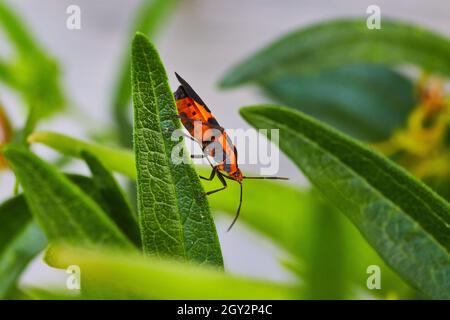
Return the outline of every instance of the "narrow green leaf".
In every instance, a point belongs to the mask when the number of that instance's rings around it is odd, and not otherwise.
[[[293,297],[294,288],[284,284],[240,277],[226,274],[210,266],[191,265],[171,260],[165,260],[134,255],[111,254],[104,251],[88,251],[78,248],[55,246],[50,246],[45,259],[50,266],[64,268],[76,261],[82,271],[83,283],[87,293],[94,291],[103,292],[108,298],[123,298],[122,291],[136,299],[284,299],[289,299]],[[111,278],[120,281],[120,293],[114,295],[114,290],[109,290],[111,286]]]
[[[65,97],[60,82],[60,74],[58,66],[55,60],[48,56],[45,50],[41,48],[30,32],[25,24],[14,11],[9,8],[3,1],[0,1],[0,27],[4,30],[15,50],[15,57],[9,61],[2,61],[0,67],[0,80],[2,80],[11,87],[19,92],[28,106],[31,120],[27,122],[27,126],[24,130],[23,137],[30,133],[39,119],[61,110],[65,104]]]
[[[450,206],[447,202],[395,164],[352,139],[298,112],[285,108],[274,106],[258,106],[241,109],[241,114],[251,124],[257,128],[280,128],[280,147],[302,170],[316,187],[325,195],[328,200],[344,212],[386,262],[406,280],[425,294],[433,298],[450,298],[450,231]]]
[[[222,266],[223,262],[218,238],[205,196],[197,175],[191,165],[186,163],[174,164],[171,159],[171,153],[177,142],[171,140],[171,135],[174,130],[180,128],[180,121],[175,118],[177,114],[173,95],[169,86],[166,73],[156,50],[145,35],[137,33],[133,41],[132,52],[132,85],[134,112],[134,146],[136,158],[138,198],[138,208],[144,252],[148,254],[177,257],[187,261],[194,261]]]
[[[4,148],[4,154],[10,163],[24,191],[25,197],[31,212],[45,233],[49,240],[89,245],[108,245],[123,248],[133,248],[131,243],[94,201],[87,196],[54,167],[48,164],[29,151],[18,146],[10,145]]]
[[[105,211],[109,213],[109,215],[121,230],[127,235],[130,240],[138,246],[140,246],[141,240],[136,216],[133,212],[130,205],[127,200],[120,187],[117,183],[113,176],[93,154],[83,151],[81,155],[89,167],[92,174],[94,184],[100,195],[104,200],[103,202],[107,207]]]
[[[29,143],[41,143],[56,150],[65,155],[81,158],[81,152],[86,151],[91,153],[101,160],[106,167],[112,170],[123,174],[133,179],[136,179],[136,170],[134,162],[134,156],[132,152],[128,150],[115,147],[109,147],[98,144],[87,142],[54,132],[41,131],[31,134],[27,139]]]
[[[0,206],[0,299],[8,297],[15,287],[20,276],[31,260],[40,252],[44,249],[46,241],[44,236],[33,220],[23,196],[17,196],[4,202]]]
[[[352,63],[379,63],[397,65],[410,64],[418,66],[431,72],[450,76],[450,65],[448,57],[450,56],[450,42],[442,36],[413,24],[383,19],[381,30],[368,30],[365,17],[358,19],[348,19],[323,22],[289,33],[232,68],[221,81],[222,87],[231,87],[247,82],[261,82],[286,72],[305,73],[314,72],[321,69]]]
[[[37,45],[24,24],[21,20],[4,2],[5,1],[0,1],[0,25],[5,32],[8,37],[10,41],[12,41],[20,54],[27,55],[32,53],[38,51]]]
[[[94,181],[91,177],[84,176],[79,174],[67,173],[66,172],[65,176],[88,196],[92,199],[102,208],[104,212],[109,214],[108,209],[109,209],[109,205],[106,200],[102,195],[100,191],[97,187]]]
[[[355,137],[367,141],[378,141],[388,138],[394,130],[404,125],[409,113],[417,104],[414,93],[414,87],[410,80],[385,66],[377,65],[357,64],[359,65],[347,65],[325,70],[312,75],[288,73],[279,76],[262,84],[263,90],[277,101],[309,114]]]
[[[131,94],[131,80],[130,78],[131,70],[130,54],[128,50],[124,56],[121,69],[115,86],[113,102],[113,110],[119,127],[121,143],[126,147],[132,147],[132,125],[129,119],[130,102]],[[138,31],[142,32],[153,38],[169,15],[176,6],[179,0],[143,0],[136,12],[135,22],[132,29],[132,35]]]
[[[0,61],[0,81],[1,81],[14,88],[16,88],[20,85],[18,85],[10,67],[7,63],[1,60]]]

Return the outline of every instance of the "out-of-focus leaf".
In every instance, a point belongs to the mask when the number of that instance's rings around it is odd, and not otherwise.
[[[124,56],[121,69],[115,86],[113,102],[113,109],[119,129],[120,135],[119,135],[121,143],[126,147],[132,147],[132,124],[129,116],[131,92],[131,78],[130,80],[131,69],[130,54],[128,50]],[[180,1],[176,0],[143,0],[137,11],[131,34],[133,35],[138,31],[142,32],[153,38],[156,34],[176,5]]]
[[[297,74],[314,72],[318,70],[347,64],[360,63],[379,63],[395,65],[412,64],[431,72],[450,76],[450,40],[433,32],[412,24],[383,19],[381,30],[368,30],[365,19],[347,19],[323,22],[289,33],[243,61],[231,69],[221,81],[221,86],[230,87],[249,82],[263,82],[279,75],[292,72]]]
[[[82,270],[83,283],[87,294],[93,291],[103,292],[106,297],[115,298],[132,297],[136,299],[289,299],[293,297],[294,288],[288,285],[234,276],[222,272],[211,266],[199,266],[176,262],[175,260],[164,260],[151,257],[146,258],[136,255],[111,254],[104,250],[100,251],[88,251],[78,248],[74,248],[55,245],[49,247],[45,260],[51,267],[64,268],[76,262]],[[119,292],[114,295],[114,291],[109,290],[113,284],[111,278],[118,282],[115,287]]]
[[[44,131],[32,133],[28,138],[28,143],[41,143],[58,151],[65,155],[81,158],[81,152],[86,151],[91,153],[101,160],[104,165],[111,170],[121,173],[133,179],[136,179],[136,170],[134,162],[134,155],[130,150],[105,146],[98,144],[87,142],[67,136],[62,134]]]
[[[132,90],[134,110],[134,150],[136,155],[138,210],[144,253],[154,255],[176,257],[186,260],[223,266],[223,262],[218,238],[205,195],[196,172],[190,164],[186,163],[175,164],[171,158],[172,150],[178,144],[170,138],[173,131],[180,128],[180,121],[176,119],[177,113],[173,94],[169,86],[166,73],[156,50],[145,35],[137,33],[133,40],[132,51]]]
[[[357,138],[369,141],[378,141],[388,138],[394,130],[404,124],[410,111],[416,106],[416,102],[413,85],[409,79],[386,67],[379,65],[346,65],[309,75],[286,73],[262,84],[263,90],[277,101],[307,113]]]
[[[271,239],[278,245],[289,252],[294,257],[289,263],[294,266],[303,284],[299,295],[304,298],[359,297],[361,292],[380,298],[395,295],[400,298],[410,298],[414,293],[397,274],[390,269],[361,235],[359,231],[339,212],[333,208],[322,203],[316,194],[306,189],[299,189],[284,183],[256,180],[247,180],[244,185],[245,191],[245,200],[242,206],[240,218],[236,227],[242,222]],[[219,196],[210,196],[208,200],[213,211],[223,212],[234,217],[239,193],[238,186],[230,183],[226,191]],[[366,282],[368,275],[365,271],[369,265],[378,265],[382,273],[382,290],[367,291]],[[329,286],[339,284],[339,287],[333,287],[333,291],[320,291],[314,282],[327,278]],[[212,189],[220,187],[220,183],[216,181],[210,182],[206,180],[203,184],[205,188]],[[329,279],[327,275],[327,268],[335,268],[333,279]],[[207,169],[198,168],[200,174],[207,175]],[[333,251],[333,245],[343,246]],[[344,276],[346,283],[341,283]],[[323,244],[327,248],[320,248]],[[337,279],[336,272],[340,275]],[[321,265],[318,269],[317,264]]]
[[[30,287],[26,287],[21,290],[20,294],[24,295],[26,300],[79,300],[83,297],[78,291],[74,290],[63,290],[55,288],[55,289],[48,288]]]
[[[29,295],[24,291],[16,286],[14,286],[9,290],[8,295],[4,297],[4,300],[33,300],[36,298],[34,298]]]
[[[37,121],[41,118],[52,114],[57,111],[61,110],[65,103],[65,98],[60,85],[59,70],[56,62],[50,57],[46,53],[33,38],[20,18],[2,1],[0,3],[0,26],[5,32],[12,44],[15,50],[15,57],[8,61],[4,61],[0,62],[0,79],[15,90],[19,91],[31,111],[23,135],[26,136],[34,127]]]
[[[10,142],[12,138],[13,132],[13,131],[9,118],[4,110],[3,106],[2,105],[0,101],[0,170],[1,170],[7,166],[6,160],[4,158],[1,152],[1,150],[2,146]]]
[[[13,87],[17,87],[18,86],[15,79],[11,69],[9,65],[4,61],[0,60],[0,80],[6,84]]]
[[[257,128],[280,128],[280,147],[302,170],[327,199],[345,213],[384,260],[406,280],[425,294],[433,298],[450,298],[450,231],[450,206],[447,202],[395,164],[356,141],[298,112],[286,108],[274,106],[255,106],[242,109],[241,114],[251,124]]]
[[[105,210],[117,225],[128,237],[128,238],[139,247],[141,242],[139,229],[136,216],[133,212],[129,204],[120,187],[117,183],[113,176],[93,154],[83,151],[82,156],[89,167],[91,171],[94,184],[100,195],[104,199],[103,203],[108,207]]]
[[[4,202],[0,206],[0,299],[9,297],[17,282],[20,276],[28,264],[38,253],[44,249],[46,241],[44,236],[38,227],[34,222],[24,199],[23,196],[17,196]]]
[[[107,245],[119,248],[133,248],[132,244],[113,222],[92,199],[87,196],[65,176],[54,167],[48,164],[26,149],[18,146],[9,145],[3,150],[5,155],[24,190],[25,197],[31,212],[45,233],[49,240],[71,243],[90,245]]]
[[[6,5],[4,1],[0,1],[0,25],[5,32],[9,39],[14,45],[18,51],[19,54],[23,55],[32,54],[40,51],[36,43],[28,31],[27,28],[17,15]]]

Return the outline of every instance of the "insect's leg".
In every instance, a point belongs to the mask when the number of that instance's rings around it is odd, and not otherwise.
[[[215,177],[217,170],[216,172],[216,167],[215,169],[214,166],[212,170],[209,178],[204,177],[199,175],[200,178],[208,181],[214,180],[212,179]]]
[[[230,231],[233,226],[239,217],[242,204],[243,192],[242,182],[241,184],[240,182],[240,196],[239,205],[237,210],[236,215],[232,222],[230,226],[228,227],[227,232]]]
[[[221,188],[206,192],[206,195],[210,195],[217,192],[221,191],[227,188],[227,184],[221,173],[217,172],[217,176],[221,182],[223,186],[222,188],[221,186]]]

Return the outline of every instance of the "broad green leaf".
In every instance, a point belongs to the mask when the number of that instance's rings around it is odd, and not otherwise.
[[[387,263],[411,284],[425,294],[433,298],[450,298],[450,258],[449,254],[450,242],[450,207],[448,203],[397,165],[354,140],[300,113],[286,108],[274,106],[256,106],[242,109],[241,114],[251,124],[257,128],[280,128],[280,147],[302,170],[316,187],[355,224],[367,240]]]
[[[122,65],[114,91],[113,106],[114,113],[119,129],[121,144],[127,147],[132,147],[132,124],[129,116],[131,92],[131,81],[130,77],[131,71],[130,51],[127,51],[123,58]],[[176,5],[180,1],[176,0],[143,0],[141,5],[138,7],[132,29],[132,35],[138,31],[142,32],[153,38],[156,34]]]
[[[189,163],[175,164],[171,158],[172,150],[181,142],[176,142],[171,139],[172,132],[180,127],[172,92],[168,84],[167,76],[156,50],[144,34],[137,33],[133,41],[132,50],[132,87],[134,111],[134,150],[136,156],[138,209],[144,252],[151,255],[176,257],[186,261],[194,261],[222,266],[223,262],[218,238],[205,195],[195,171]]]
[[[128,201],[113,176],[93,154],[83,151],[82,156],[91,171],[94,184],[100,195],[104,199],[103,203],[107,206],[105,210],[120,229],[127,235],[130,240],[138,246],[140,246],[140,234],[136,217]]]
[[[123,174],[133,179],[136,179],[136,170],[134,162],[134,156],[132,152],[126,149],[103,146],[103,145],[87,142],[58,133],[43,131],[32,133],[27,139],[29,143],[41,143],[56,150],[65,155],[81,158],[81,152],[86,151],[91,153],[101,160],[106,167],[112,170]]]
[[[28,150],[19,146],[10,145],[3,149],[5,155],[24,190],[25,197],[31,212],[49,240],[63,242],[90,245],[107,245],[119,248],[133,248],[132,244],[113,222],[92,199],[87,196],[65,176],[54,167],[46,163]]]
[[[229,87],[248,82],[263,82],[286,72],[303,73],[308,73],[323,69],[351,63],[379,63],[395,65],[414,65],[431,72],[450,76],[450,42],[444,37],[433,32],[412,24],[385,19],[382,22],[382,28],[378,30],[367,29],[365,16],[364,18],[326,21],[289,33],[243,61],[231,69],[220,82],[223,87]]]
[[[341,66],[309,75],[290,73],[283,74],[262,84],[263,90],[277,101],[309,114],[357,138],[367,141],[378,141],[388,138],[394,130],[404,125],[409,113],[417,104],[414,94],[414,87],[410,80],[385,66],[377,65],[358,64]]]
[[[16,285],[18,279],[28,264],[38,253],[44,249],[46,241],[44,236],[38,227],[34,222],[24,199],[23,196],[17,196],[3,202],[0,206],[0,299],[9,297]]]
[[[181,263],[174,260],[164,260],[153,257],[144,257],[133,255],[111,254],[104,250],[100,251],[88,251],[78,248],[73,248],[55,245],[49,247],[45,260],[52,267],[64,268],[75,262],[80,266],[86,291],[93,290],[103,291],[106,297],[115,298],[124,298],[123,291],[136,299],[268,299],[289,299],[293,297],[294,288],[288,285],[235,276],[224,273],[211,266],[203,266]],[[114,291],[110,291],[112,278],[117,282],[114,286],[121,293],[114,296]]]

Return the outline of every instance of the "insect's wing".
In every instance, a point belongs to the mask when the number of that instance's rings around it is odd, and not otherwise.
[[[184,91],[187,95],[189,97],[193,99],[199,104],[203,106],[208,112],[211,112],[204,102],[188,83],[179,75],[175,72],[175,74],[177,78],[184,90]]]

